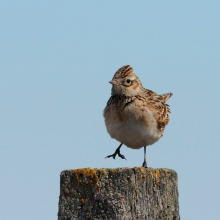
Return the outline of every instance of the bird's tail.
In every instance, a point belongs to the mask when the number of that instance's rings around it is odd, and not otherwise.
[[[160,95],[163,96],[165,103],[166,103],[173,94],[171,93],[168,93]]]

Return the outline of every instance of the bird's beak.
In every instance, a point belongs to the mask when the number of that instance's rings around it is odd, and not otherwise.
[[[113,80],[112,79],[109,83],[116,86],[120,85],[120,83],[116,82],[118,81]]]

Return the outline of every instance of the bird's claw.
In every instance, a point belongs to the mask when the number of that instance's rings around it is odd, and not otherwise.
[[[147,164],[146,161],[144,161],[142,167],[147,168]]]
[[[118,156],[122,158],[123,159],[127,160],[124,155],[123,155],[119,153],[118,152]]]
[[[108,158],[113,157],[114,160],[116,156],[116,154],[111,154],[113,155],[109,155],[105,157],[105,159]]]
[[[127,160],[124,155],[120,154],[120,150],[118,148],[115,153],[111,155],[106,156],[105,159],[108,158],[113,157],[114,160],[116,156],[117,155],[123,159]]]

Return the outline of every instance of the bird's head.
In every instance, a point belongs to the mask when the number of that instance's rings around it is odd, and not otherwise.
[[[119,95],[132,96],[139,95],[137,94],[141,93],[142,88],[143,88],[141,83],[139,79],[133,72],[132,66],[131,68],[130,65],[126,65],[117,70],[113,78],[109,83],[113,84],[112,85],[112,95],[114,95],[118,94]]]

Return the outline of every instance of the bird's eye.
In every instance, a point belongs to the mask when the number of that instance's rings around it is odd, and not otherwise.
[[[132,82],[131,81],[130,79],[127,79],[127,82],[128,84]]]

